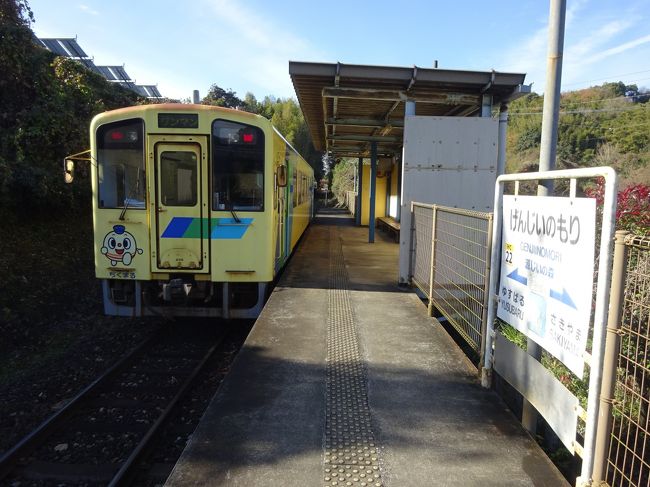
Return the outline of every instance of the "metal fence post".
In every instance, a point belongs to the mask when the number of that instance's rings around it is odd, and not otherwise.
[[[501,214],[503,201],[504,190],[503,175],[497,177],[495,184],[495,195],[493,207],[493,215],[491,243],[490,264],[489,288],[488,289],[488,311],[486,321],[486,331],[484,337],[484,345],[482,348],[483,355],[480,363],[481,385],[485,388],[492,388],[492,377],[493,355],[492,350],[494,342],[494,323],[496,316],[496,308],[498,304],[498,293],[497,286],[499,279],[499,275],[501,260],[501,237],[503,221]]]
[[[414,204],[415,203],[411,202],[410,207],[410,230],[409,253],[409,261],[408,280],[408,284],[411,284],[414,273],[413,268],[415,248],[415,221]]]
[[[483,302],[483,307],[481,319],[481,329],[479,354],[479,376],[481,373],[481,366],[484,362],[485,345],[486,339],[486,335],[488,328],[487,323],[488,309],[490,297],[489,286],[489,282],[491,270],[492,237],[492,231],[494,215],[493,213],[489,215],[488,221],[488,225],[486,233],[486,250],[484,288],[485,292]]]
[[[596,486],[600,482],[604,482],[606,477],[611,432],[613,418],[611,412],[615,391],[618,357],[620,346],[620,330],[626,278],[627,256],[627,247],[625,239],[629,232],[625,231],[616,231],[615,241],[610,299],[605,346],[603,372],[594,458],[594,465],[592,479]]]
[[[432,209],[432,221],[431,244],[430,273],[429,282],[429,295],[428,312],[429,316],[433,316],[433,292],[435,273],[435,253],[436,231],[437,205],[434,205]]]
[[[615,171],[608,167],[603,167],[606,184],[604,198],[598,269],[598,279],[596,295],[596,306],[594,312],[594,326],[592,348],[592,354],[590,362],[589,390],[587,402],[587,418],[585,422],[584,453],[581,474],[577,483],[585,479],[589,479],[593,471],[593,456],[595,448],[597,422],[598,418],[599,401],[601,390],[604,345],[606,330],[607,311],[609,306],[609,295],[611,280],[611,271],[617,199],[617,177]]]

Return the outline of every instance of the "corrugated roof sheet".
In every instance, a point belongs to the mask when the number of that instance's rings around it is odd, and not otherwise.
[[[316,149],[330,151],[333,155],[354,157],[368,154],[371,140],[377,142],[379,155],[394,155],[400,152],[403,144],[403,130],[406,101],[416,101],[416,115],[447,116],[471,116],[480,113],[483,94],[491,95],[493,106],[497,107],[527,91],[523,86],[525,74],[476,71],[450,70],[434,68],[352,65],[337,63],[293,62],[289,62],[289,72],[302,110],[308,125]]]

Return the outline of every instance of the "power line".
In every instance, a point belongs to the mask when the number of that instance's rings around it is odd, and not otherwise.
[[[599,99],[587,101],[579,102],[570,102],[567,104],[572,105],[583,105],[608,101],[618,100],[625,101],[631,97],[619,96],[618,97]],[[633,95],[636,96],[650,96],[650,94],[641,94],[639,95]],[[542,112],[543,108],[540,107],[540,113]],[[517,112],[512,111],[516,114]]]
[[[602,78],[599,78],[590,80],[568,83],[563,83],[563,86],[571,86],[580,84],[585,83],[590,83],[596,81],[605,81],[613,78],[632,75],[646,73],[646,72],[650,72],[650,70],[642,70],[644,71],[640,71],[622,74],[613,75]]]
[[[627,129],[631,127],[650,125],[650,120],[647,121],[633,124],[625,124],[624,126],[610,127],[603,127],[604,129],[611,130],[620,130]]]
[[[559,115],[568,114],[576,114],[599,113],[615,113],[635,111],[635,108],[629,108],[625,109],[598,109],[576,110],[569,110],[559,111]],[[509,116],[532,115],[543,115],[543,112],[539,111],[529,112],[516,112],[512,111],[514,112],[509,112]]]

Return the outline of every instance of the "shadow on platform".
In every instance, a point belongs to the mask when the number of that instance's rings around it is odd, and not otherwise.
[[[316,225],[355,226],[355,217],[345,208],[335,208],[325,207],[317,210],[313,223]]]
[[[477,385],[475,378],[466,372],[447,370],[445,376],[429,371],[383,365],[371,367],[370,401],[374,418],[391,418],[390,432],[384,433],[381,421],[375,421],[376,440],[383,451],[406,451],[410,457],[424,461],[410,478],[396,478],[394,462],[402,459],[384,455],[383,461],[388,479],[392,476],[396,485],[514,485],[557,486],[565,485],[550,463],[497,396]],[[322,477],[323,434],[325,423],[326,368],[324,364],[296,362],[275,357],[272,350],[247,346],[240,353],[235,366],[204,416],[201,425],[192,438],[192,446],[187,457],[176,468],[170,485],[203,485],[207,478],[212,485],[318,485],[313,481]],[[309,472],[302,465],[306,457],[312,457],[313,469]],[[341,378],[344,382],[355,383],[355,376]],[[438,479],[433,484],[426,477]]]
[[[367,402],[381,466],[381,485],[410,486],[569,486],[565,480],[496,394],[479,386],[476,370],[436,319],[428,317],[426,308],[412,292],[396,292],[398,245],[387,241],[367,244],[367,228],[318,225],[310,227],[260,316],[166,484],[175,487],[194,485],[248,486],[324,486],[325,459],[324,436],[327,413],[328,356],[330,320],[337,320],[342,306],[346,306],[354,322],[363,367],[347,367],[337,384],[356,384],[361,373],[367,386]],[[330,292],[330,274],[334,266],[340,273],[341,259],[346,272],[346,288]],[[343,419],[337,427],[354,430],[354,420]]]

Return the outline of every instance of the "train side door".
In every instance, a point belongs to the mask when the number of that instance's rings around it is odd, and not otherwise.
[[[152,228],[155,233],[156,245],[155,256],[152,252],[152,266],[160,272],[178,272],[209,273],[209,237],[210,233],[207,179],[207,141],[205,137],[188,137],[169,136],[167,137],[153,137],[153,160],[155,176],[155,195],[152,199],[155,203],[152,214]]]
[[[274,183],[277,196],[277,205],[276,209],[277,213],[277,227],[276,242],[275,265],[276,271],[279,270],[286,260],[287,255],[286,250],[286,236],[287,214],[286,215],[288,183],[281,187],[278,180],[279,165],[276,169],[275,179]],[[285,171],[288,170],[288,151],[285,152],[284,163]],[[285,172],[285,180],[287,175],[287,172]]]
[[[275,265],[276,271],[282,266],[284,259],[284,237],[285,215],[284,216],[285,200],[284,194],[286,189],[282,187],[277,188],[278,193],[277,204],[277,223],[276,246]],[[276,184],[277,186],[277,179]]]
[[[296,172],[297,168],[295,162],[292,162],[288,152],[287,155],[287,175],[288,179],[286,189],[286,199],[284,213],[285,220],[284,233],[285,233],[284,248],[285,255],[288,256],[291,254],[292,232],[293,216],[296,186]]]

